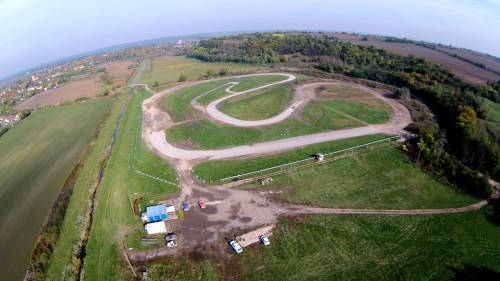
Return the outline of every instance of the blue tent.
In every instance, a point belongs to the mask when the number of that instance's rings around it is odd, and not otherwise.
[[[168,218],[166,207],[163,203],[158,205],[150,206],[146,208],[146,211],[148,222],[155,222],[165,220]]]

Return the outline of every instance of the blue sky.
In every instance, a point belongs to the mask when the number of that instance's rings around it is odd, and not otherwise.
[[[443,43],[472,49],[500,56],[500,0],[421,0],[417,1],[401,0],[328,0],[250,0],[181,0],[0,0],[0,78],[18,71],[57,59],[91,50],[123,43],[174,35],[206,32],[284,29],[323,30],[332,30],[390,35]]]

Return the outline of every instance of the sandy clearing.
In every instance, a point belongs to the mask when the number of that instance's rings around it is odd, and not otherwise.
[[[263,235],[267,235],[268,236],[272,235],[272,230],[275,226],[274,223],[273,225],[267,226],[251,231],[240,236],[240,238],[238,242],[242,247],[246,247],[250,245],[255,243],[260,242],[259,236]]]

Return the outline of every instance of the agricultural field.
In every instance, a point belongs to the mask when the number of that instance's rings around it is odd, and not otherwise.
[[[150,70],[144,73],[141,79],[141,83],[148,83],[154,85],[157,83],[163,86],[169,85],[178,81],[180,75],[185,75],[188,80],[196,80],[206,74],[209,70],[216,72],[223,68],[227,68],[230,73],[245,73],[266,68],[262,66],[258,66],[242,64],[224,63],[208,63],[199,61],[199,60],[188,58],[181,56],[165,56],[153,60],[151,63]]]
[[[49,105],[55,105],[66,102],[84,98],[96,98],[99,94],[103,83],[99,77],[94,75],[87,75],[87,76],[72,80],[61,87],[40,93],[24,101],[16,106],[17,111],[32,108],[36,108]]]
[[[229,99],[220,104],[219,109],[220,110],[230,116],[243,120],[258,120],[270,118],[282,112],[289,104],[292,99],[292,95],[290,87],[287,85],[282,85],[260,92],[253,94]]]
[[[367,37],[369,40],[362,40],[363,36],[337,34],[333,35],[344,41],[359,45],[366,46],[374,45],[374,47],[384,49],[390,52],[405,56],[411,55],[420,58],[428,60],[440,65],[452,72],[458,77],[469,83],[478,84],[484,84],[487,82],[495,82],[500,80],[500,75],[452,56],[454,52],[465,58],[469,58],[473,61],[485,64],[485,60],[492,61],[486,65],[493,66],[495,70],[498,66],[498,64],[495,60],[484,55],[479,59],[476,57],[471,57],[465,52],[460,52],[456,50],[450,54],[442,52],[414,44],[410,43],[388,42],[383,41],[375,37]],[[446,52],[450,51],[444,50]]]
[[[136,148],[143,151],[137,154],[137,163],[134,159],[134,151],[140,139],[136,139],[139,133],[141,112],[140,108],[142,100],[148,95],[144,91],[132,96],[130,103],[120,127],[119,133],[103,180],[97,192],[96,199],[97,207],[94,212],[94,218],[87,248],[87,255],[85,259],[86,270],[85,275],[85,280],[100,280],[104,278],[116,280],[124,280],[129,279],[131,274],[119,252],[122,248],[121,241],[126,234],[135,230],[139,224],[139,217],[134,215],[130,202],[131,197],[141,196],[149,203],[162,199],[166,199],[178,193],[179,187],[155,180],[137,173],[132,168],[135,161],[135,167],[158,177],[167,177],[166,180],[176,182],[175,172],[168,166],[140,145]]]
[[[91,197],[92,187],[95,183],[100,172],[102,161],[105,161],[105,152],[110,143],[114,129],[119,119],[121,110],[128,100],[126,95],[121,95],[116,101],[107,119],[100,130],[99,134],[87,156],[84,160],[84,165],[78,176],[74,185],[72,194],[60,230],[59,237],[46,266],[45,276],[47,280],[55,280],[61,276],[61,272],[68,271],[67,265],[73,263],[74,256],[74,246],[79,244],[83,230],[80,221],[80,217],[89,212],[89,201]],[[66,273],[69,279],[70,274]]]
[[[0,225],[2,236],[0,243],[0,257],[2,265],[8,263],[2,259],[9,257],[10,270],[3,272],[4,278],[12,280],[19,280],[24,275],[35,240],[44,222],[53,202],[80,155],[106,114],[111,109],[112,99],[107,98],[92,101],[80,102],[59,107],[39,110],[21,122],[0,138],[0,154],[2,158],[0,165],[0,213],[2,218]]]
[[[120,61],[108,63],[102,66],[106,71],[110,77],[110,81],[111,85],[116,87],[120,87],[124,86],[129,79],[132,73],[134,62],[129,60],[125,61]]]
[[[244,280],[441,280],[495,280],[500,269],[500,228],[489,221],[487,210],[472,213],[444,215],[403,217],[399,216],[310,216],[295,218],[281,218],[278,224],[278,229],[274,231],[270,247],[255,247],[243,253],[234,263],[240,266]]]
[[[106,69],[106,81],[102,80],[98,72],[97,74],[93,73],[73,78],[62,86],[54,89],[39,93],[17,105],[16,110],[20,111],[26,109],[33,108],[37,108],[50,105],[56,105],[81,99],[89,99],[104,95],[105,92],[109,93],[114,89],[123,86],[129,78],[132,72],[133,61],[118,61],[105,64],[101,68]]]

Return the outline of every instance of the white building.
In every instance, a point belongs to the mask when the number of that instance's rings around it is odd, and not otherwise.
[[[167,232],[165,224],[163,221],[159,221],[157,222],[149,223],[145,225],[145,229],[147,233],[147,234],[152,235],[154,234],[165,233]]]

